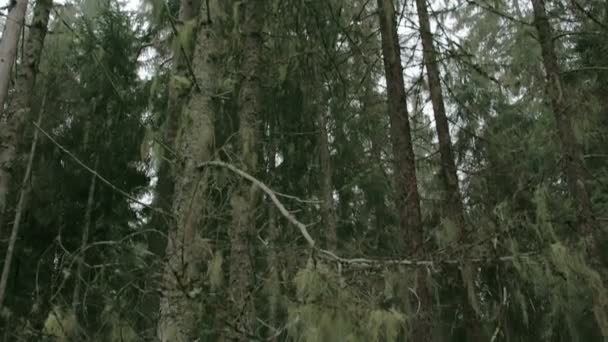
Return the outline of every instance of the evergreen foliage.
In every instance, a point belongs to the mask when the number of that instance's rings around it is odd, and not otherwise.
[[[434,341],[601,341],[608,338],[608,155],[605,147],[608,143],[608,5],[602,0],[534,1],[545,6],[560,74],[547,70],[546,48],[531,1],[426,1],[432,36],[442,95],[461,203],[460,217],[453,212],[431,99],[432,84],[426,71],[416,5],[413,1],[382,1],[395,7],[402,64],[421,213],[421,243],[407,242],[398,200],[404,192],[395,176],[401,151],[392,148],[387,88],[378,9],[375,1],[355,0],[299,1],[267,0],[259,8],[244,0],[142,0],[136,11],[125,11],[124,1],[73,0],[54,4],[29,111],[19,137],[15,174],[24,174],[34,132],[40,132],[24,209],[18,207],[21,179],[10,187],[6,210],[0,218],[0,265],[4,264],[16,212],[24,210],[0,318],[0,341],[417,341],[420,325],[429,323]],[[581,201],[566,167],[574,162],[584,167],[580,179],[588,190],[593,218],[589,235],[581,229]],[[574,140],[565,144],[557,110],[570,116]],[[573,161],[565,150],[578,147],[581,159]],[[24,67],[26,51],[19,51],[15,69]],[[302,235],[305,227],[315,246]],[[41,112],[40,128],[32,121]],[[8,122],[0,112],[0,128]]]

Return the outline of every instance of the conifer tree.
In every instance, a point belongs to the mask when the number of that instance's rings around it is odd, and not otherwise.
[[[391,138],[393,153],[395,161],[393,166],[397,191],[396,205],[399,215],[399,225],[404,252],[410,255],[421,257],[425,256],[424,236],[417,183],[414,152],[413,151],[402,66],[399,39],[397,32],[397,20],[392,0],[378,0],[378,13],[380,20],[380,28],[382,39],[382,47],[387,83],[388,113],[390,118]],[[418,270],[416,278],[416,287],[421,305],[421,311],[414,326],[413,338],[417,340],[428,340],[432,339],[431,320],[431,293],[424,270]]]

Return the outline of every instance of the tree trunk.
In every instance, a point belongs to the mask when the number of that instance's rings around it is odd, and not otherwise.
[[[94,204],[97,175],[93,174],[91,177],[88,193],[87,204],[85,211],[84,224],[81,239],[81,244],[77,254],[77,264],[75,276],[75,285],[72,300],[72,309],[75,314],[77,308],[80,304],[80,296],[84,265],[86,258],[86,251],[92,219],[92,213]],[[96,158],[93,168],[97,171],[99,163],[99,158]]]
[[[12,183],[12,177],[19,139],[26,116],[30,114],[31,97],[34,87],[39,63],[46,34],[50,11],[53,4],[52,0],[37,0],[34,10],[34,14],[29,33],[25,42],[25,54],[22,64],[19,69],[15,86],[15,94],[5,110],[1,111],[3,115],[0,121],[0,221],[6,207],[8,194]],[[0,43],[0,109],[4,108],[10,74],[15,56],[24,15],[28,0],[19,0],[11,10],[7,19],[4,34]]]
[[[230,268],[230,291],[233,302],[233,312],[237,315],[233,326],[239,339],[244,339],[248,334],[255,335],[255,311],[253,293],[255,281],[253,263],[253,245],[256,233],[255,216],[257,191],[255,186],[244,180],[239,180],[238,188],[231,199],[233,220],[229,233],[231,245]],[[249,1],[242,2],[240,12],[242,17],[236,18],[240,23],[243,58],[241,65],[241,85],[237,101],[238,106],[240,150],[244,171],[255,175],[258,156],[257,151],[258,122],[261,116],[262,109],[260,80],[261,76],[261,63],[263,43],[262,34],[264,22],[264,1]]]
[[[547,89],[550,99],[550,103],[556,122],[560,139],[564,165],[569,188],[571,195],[577,202],[577,214],[580,232],[585,239],[592,238],[597,227],[592,211],[590,197],[585,182],[585,171],[580,146],[576,139],[572,125],[571,110],[567,100],[568,96],[565,92],[561,78],[561,73],[554,47],[552,30],[546,14],[544,0],[532,0],[534,12],[534,23],[537,29],[542,52],[543,64],[546,72],[547,84]]]
[[[189,93],[192,87],[183,88],[177,79],[182,78],[190,80],[192,76],[189,71],[189,67],[194,48],[194,43],[182,45],[183,41],[177,36],[181,30],[185,30],[185,24],[190,25],[192,20],[196,20],[200,7],[201,0],[181,0],[178,19],[174,26],[177,32],[174,38],[176,45],[173,54],[172,79],[170,83],[167,107],[165,111],[165,119],[161,128],[163,152],[159,162],[158,177],[158,182],[155,189],[155,206],[166,212],[170,212],[175,182],[175,176],[171,161],[175,156],[171,154],[174,152],[181,114],[185,103],[187,102]],[[168,226],[172,224],[165,215],[157,213],[152,216],[151,226],[160,232],[154,233],[149,237],[150,250],[160,256],[164,254],[167,242],[165,236]]]
[[[173,212],[176,224],[169,231],[166,252],[167,259],[163,273],[158,335],[161,342],[179,342],[192,341],[196,332],[199,294],[203,279],[199,265],[203,260],[204,250],[198,230],[203,221],[204,200],[206,189],[206,175],[199,167],[201,163],[210,160],[214,137],[213,114],[210,103],[212,94],[208,91],[193,94],[181,114],[179,136],[176,142],[177,150]],[[213,89],[213,68],[211,59],[217,45],[217,35],[212,22],[202,22],[202,18],[212,17],[208,4],[215,5],[215,1],[207,1],[198,12],[198,18],[195,49],[192,60],[192,67],[197,81],[207,89]]]
[[[21,186],[19,198],[16,209],[11,233],[2,271],[0,278],[0,309],[2,309],[4,301],[8,279],[10,272],[12,261],[15,251],[15,247],[17,240],[21,222],[21,218],[23,214],[27,197],[31,188],[29,181],[31,176],[33,163],[38,139],[38,130],[35,130],[25,172]],[[40,125],[44,108],[41,108],[38,120],[38,125]]]
[[[4,113],[4,108],[10,85],[10,80],[17,53],[19,40],[21,35],[25,20],[25,16],[28,4],[28,0],[15,0],[9,7],[9,12],[6,19],[3,34],[0,43],[0,113]]]
[[[400,228],[403,234],[401,238],[405,249],[409,255],[424,256],[422,223],[419,196],[415,168],[415,160],[411,137],[403,75],[395,14],[392,0],[378,0],[378,6],[383,56],[386,76],[391,139],[394,156],[394,171],[397,194],[396,204],[399,212]],[[417,273],[417,292],[421,309],[416,323],[414,323],[413,340],[418,341],[432,341],[431,319],[430,315],[431,295],[426,279],[426,270],[420,268]]]
[[[463,205],[460,192],[457,170],[453,153],[448,121],[443,96],[440,77],[440,73],[437,61],[437,53],[434,46],[426,0],[416,0],[420,32],[423,48],[423,57],[427,72],[429,89],[439,143],[442,179],[444,183],[446,204],[445,213],[459,231],[460,241],[464,242],[466,230]],[[475,296],[471,265],[465,264],[463,268],[462,276],[464,283],[463,295],[464,317],[467,336],[467,341],[482,341],[481,325],[471,302],[476,298],[470,298],[469,294]]]
[[[325,107],[319,109],[319,158],[321,173],[321,189],[322,201],[321,206],[322,228],[328,232],[325,236],[327,248],[335,252],[337,245],[337,234],[335,206],[333,195],[332,168],[331,169],[330,148],[328,138],[328,134],[326,118]],[[328,101],[325,101],[324,105],[329,107]]]
[[[270,249],[268,253],[269,277],[268,306],[268,319],[271,325],[276,328],[280,327],[279,313],[281,293],[281,281],[280,277],[281,263],[281,254],[279,250],[281,230],[280,222],[277,218],[276,208],[272,205],[268,207],[268,244]],[[277,145],[276,132],[276,121],[273,117],[270,121],[270,126],[268,138],[270,142],[268,152],[268,164],[269,164],[267,181],[271,180],[275,176],[276,168]],[[269,333],[271,334],[270,341],[275,342],[279,340],[277,333],[281,330],[270,330]]]
[[[165,213],[171,213],[174,195],[175,179],[176,175],[172,165],[175,160],[176,139],[184,106],[187,102],[191,87],[183,90],[175,79],[179,78],[192,79],[188,67],[193,54],[194,42],[185,46],[180,45],[182,41],[176,33],[173,38],[177,45],[173,52],[172,81],[169,85],[169,90],[167,106],[165,112],[165,118],[161,128],[162,146],[157,175],[158,179],[155,189],[153,206],[160,209]],[[158,257],[154,262],[162,263],[167,247],[167,233],[175,223],[168,215],[164,215],[158,212],[153,212],[150,222],[150,227],[155,230],[148,236],[148,249]],[[183,29],[184,23],[189,23],[197,18],[200,10],[200,0],[181,0],[178,21],[175,25],[176,30]],[[151,312],[158,312],[159,304],[159,297],[154,294],[146,298],[145,308]],[[155,316],[153,323],[158,323]]]
[[[532,0],[534,15],[534,23],[537,29],[547,81],[546,85],[552,111],[555,117],[559,137],[561,144],[562,154],[565,172],[571,196],[576,201],[578,229],[587,251],[587,257],[591,264],[602,276],[604,283],[606,279],[606,271],[599,258],[602,252],[600,244],[602,232],[593,214],[590,197],[585,183],[586,176],[581,149],[576,139],[572,125],[571,104],[568,103],[568,97],[561,78],[561,72],[555,50],[553,33],[547,15],[544,0]],[[597,323],[604,335],[608,337],[608,304],[605,295],[603,292],[594,294],[594,312]]]

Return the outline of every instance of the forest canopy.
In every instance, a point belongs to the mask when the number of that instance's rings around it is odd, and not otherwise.
[[[0,10],[0,341],[161,341],[331,341],[607,341],[608,333],[608,115],[608,1],[595,0],[9,0]]]

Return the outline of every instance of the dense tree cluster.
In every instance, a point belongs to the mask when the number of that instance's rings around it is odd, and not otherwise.
[[[323,0],[141,0],[135,8],[117,0],[15,0],[1,10],[0,75],[0,341],[523,341],[601,341],[608,338],[608,105],[608,2],[599,0]]]

